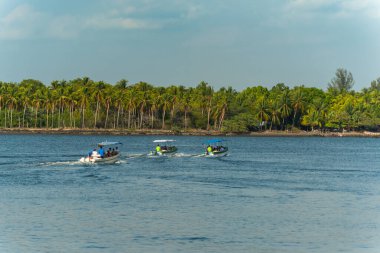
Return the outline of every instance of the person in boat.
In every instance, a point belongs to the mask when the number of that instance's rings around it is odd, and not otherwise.
[[[91,154],[91,158],[94,158],[99,156],[99,154],[96,149],[94,149]]]
[[[115,147],[114,149],[113,147],[110,155],[112,156],[116,155]],[[111,148],[110,149],[111,151]]]
[[[100,146],[99,151],[98,152],[101,158],[104,158],[105,153],[103,147],[104,146]]]
[[[115,154],[116,156],[119,152],[118,151],[118,147],[116,147],[115,150]]]
[[[212,153],[212,147],[209,145],[208,144],[206,151],[207,151],[206,154],[208,155]]]
[[[108,157],[112,156],[111,149],[110,147],[107,151],[107,157]]]
[[[158,153],[161,152],[161,148],[159,144],[157,144],[156,149],[157,154]]]

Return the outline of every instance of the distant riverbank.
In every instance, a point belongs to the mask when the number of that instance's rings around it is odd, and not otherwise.
[[[56,134],[79,135],[156,135],[173,135],[196,136],[246,136],[269,137],[321,137],[380,137],[380,133],[376,132],[370,132],[366,131],[360,132],[332,132],[310,131],[272,131],[250,132],[237,133],[231,132],[210,131],[199,129],[190,129],[186,131],[182,131],[149,129],[128,130],[122,129],[98,129],[64,128],[56,128],[52,129],[40,128],[0,128],[0,134]]]

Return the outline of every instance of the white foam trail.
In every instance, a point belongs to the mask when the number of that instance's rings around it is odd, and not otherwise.
[[[160,159],[167,158],[170,156],[164,155],[154,155],[146,154],[145,157],[149,159]]]
[[[130,155],[122,156],[128,158],[129,159],[134,158],[138,158],[146,156],[146,154],[128,154]]]
[[[189,154],[179,153],[175,153],[174,155],[173,153],[173,157],[190,157],[195,156],[193,154]]]
[[[53,166],[57,165],[62,166],[69,165],[73,165],[84,164],[79,161],[67,161],[63,162],[51,162],[41,163],[38,165],[45,166]]]

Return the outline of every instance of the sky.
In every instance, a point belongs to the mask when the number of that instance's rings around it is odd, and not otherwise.
[[[142,81],[158,86],[181,85],[194,87],[203,80],[216,88],[231,86],[238,90],[259,85],[269,88],[280,82],[292,87],[300,85],[325,89],[338,68],[344,68],[352,73],[355,81],[354,90],[370,87],[370,82],[380,77],[380,0],[64,0],[0,0],[0,81],[17,82],[31,78],[39,80],[48,85],[55,80],[69,80],[86,76],[96,81],[103,81],[113,84],[122,79],[127,79],[131,84]]]

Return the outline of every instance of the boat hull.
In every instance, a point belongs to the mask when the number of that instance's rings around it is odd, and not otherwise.
[[[161,153],[164,154],[169,154],[177,152],[178,149],[175,147],[173,147],[167,150],[161,150]]]
[[[172,154],[176,152],[177,152],[178,148],[177,150],[177,147],[169,147],[171,148],[164,150],[159,151],[161,152],[153,151],[148,155],[151,156],[164,156],[168,154]]]
[[[208,153],[206,152],[205,156],[208,157],[220,157],[227,156],[228,152],[228,148],[227,147],[223,147],[225,148],[221,151],[214,151],[210,153]]]
[[[111,164],[116,162],[119,161],[120,157],[120,154],[116,154],[118,155],[113,155],[115,156],[100,158],[102,157],[82,157],[80,160],[80,162],[84,163],[99,164]]]
[[[228,155],[228,153],[226,152],[222,152],[224,153],[217,153],[205,154],[206,157],[223,157]]]

